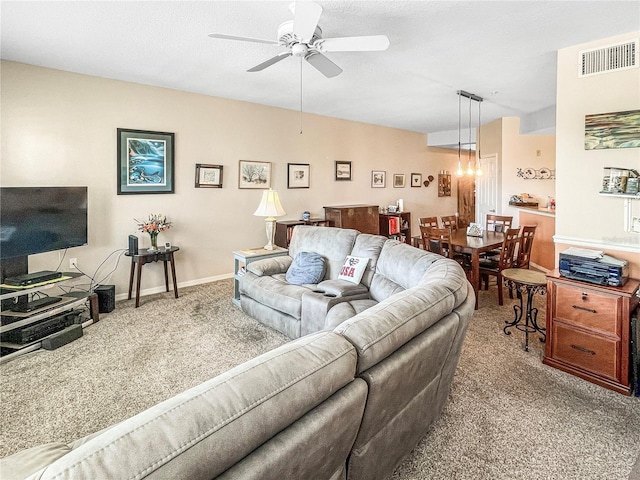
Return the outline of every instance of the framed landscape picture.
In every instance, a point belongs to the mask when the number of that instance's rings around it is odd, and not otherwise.
[[[196,164],[195,179],[195,188],[222,188],[222,178],[223,166],[219,165],[201,164]]]
[[[310,164],[304,164],[288,163],[288,182],[287,186],[289,189],[300,188],[310,188]]]
[[[376,170],[372,171],[371,183],[371,187],[374,188],[384,188],[386,184],[386,172],[384,171],[374,171]]]
[[[239,163],[239,188],[244,189],[266,189],[270,188],[271,182],[271,162],[260,162],[256,161],[240,160]]]
[[[393,187],[396,188],[404,188],[405,186],[406,178],[405,174],[394,174],[393,179]]]
[[[335,181],[350,181],[352,178],[351,161],[335,161]]]
[[[174,133],[126,129],[117,128],[117,194],[151,194],[174,193]]]

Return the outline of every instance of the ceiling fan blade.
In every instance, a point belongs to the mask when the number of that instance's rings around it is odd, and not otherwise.
[[[373,36],[360,36],[354,37],[328,38],[317,41],[314,46],[323,52],[367,51],[384,51],[389,47],[390,43],[388,37],[385,35],[375,35]]]
[[[304,44],[310,41],[314,34],[322,12],[322,7],[314,2],[308,1],[297,1],[295,4],[293,28],[293,32]]]
[[[334,77],[340,74],[343,70],[325,56],[319,52],[310,52],[305,58],[309,63],[324,75],[328,78]]]
[[[290,52],[283,52],[269,59],[268,60],[257,65],[246,71],[248,72],[253,72],[260,71],[286,58],[293,54]]]
[[[248,42],[261,43],[273,45],[278,45],[280,43],[269,40],[257,39],[253,38],[222,34],[212,33],[207,36],[212,38],[216,38],[232,40],[244,41]]]

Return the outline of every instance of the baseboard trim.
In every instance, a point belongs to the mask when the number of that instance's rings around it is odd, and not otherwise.
[[[186,287],[198,285],[226,279],[233,278],[233,273],[226,274],[192,280],[184,282],[178,282],[178,289]],[[152,287],[154,288],[145,289],[140,291],[140,296],[142,297],[148,295],[160,293],[166,293],[166,290],[164,286]],[[128,296],[128,292],[123,292],[125,293],[120,293],[115,296],[115,300],[126,300]],[[133,294],[135,297],[135,292]]]

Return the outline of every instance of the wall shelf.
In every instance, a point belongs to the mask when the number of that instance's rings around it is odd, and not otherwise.
[[[640,193],[636,194],[613,193],[605,192],[599,192],[600,195],[604,197],[615,197],[624,199],[624,228],[625,232],[640,233],[633,229],[633,220],[632,215],[631,200],[640,200]]]

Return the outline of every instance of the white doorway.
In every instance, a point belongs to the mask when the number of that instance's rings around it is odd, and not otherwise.
[[[498,164],[498,154],[492,154],[481,158],[481,164],[483,175],[476,177],[476,222],[484,226],[486,223],[486,214],[502,214],[499,207],[500,183],[500,178]]]

